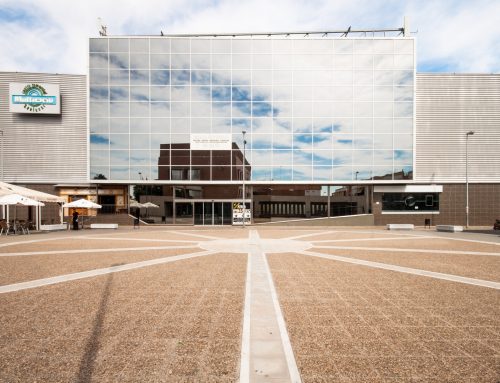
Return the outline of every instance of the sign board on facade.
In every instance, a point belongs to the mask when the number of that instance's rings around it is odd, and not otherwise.
[[[243,217],[244,215],[245,224],[250,226],[251,222],[251,209],[243,209],[244,205],[241,203],[236,203],[238,202],[234,203],[233,204],[233,225],[243,225]]]
[[[190,142],[190,146],[191,150],[231,150],[231,134],[201,134],[191,134]]]
[[[61,114],[60,95],[59,85],[54,84],[40,83],[31,82],[33,83],[9,83],[9,108],[10,112],[17,113],[42,114]]]

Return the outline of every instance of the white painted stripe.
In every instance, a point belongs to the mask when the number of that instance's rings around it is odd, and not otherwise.
[[[204,251],[206,252],[193,253],[156,259],[117,266],[113,266],[106,268],[97,269],[81,272],[36,280],[1,286],[0,287],[0,293],[5,293],[40,287],[65,282],[87,278],[113,273],[141,268],[145,267],[173,262],[187,259],[215,254],[215,252],[209,251]]]
[[[186,232],[176,231],[166,231],[169,233],[173,233],[183,235],[196,237],[208,239],[216,240],[227,239],[223,237],[218,237],[206,235],[198,234],[191,233],[187,231]]]
[[[59,240],[70,239],[79,239],[76,237],[56,237],[54,238],[47,238],[31,240],[19,241],[0,244],[0,247],[5,247],[18,245],[43,242]]]
[[[379,251],[396,252],[433,253],[437,254],[470,255],[493,256],[500,256],[500,253],[486,252],[457,251],[447,250],[418,249],[412,249],[404,248],[406,249],[396,248],[387,248],[365,247],[339,246],[314,246],[314,248],[325,249],[357,250]]]
[[[384,238],[358,238],[344,239],[340,239],[334,240],[336,239],[328,240],[312,240],[309,242],[316,243],[325,243],[336,242],[334,243],[341,242],[351,242],[368,241],[372,241],[405,240],[409,240],[409,238],[405,237],[386,237]],[[416,239],[426,239],[433,238],[435,237],[427,236],[421,236],[417,237],[412,237],[411,240]]]
[[[251,309],[251,255],[249,252],[247,260],[247,268],[245,290],[245,298],[243,318],[241,353],[240,362],[240,372],[239,383],[249,383],[250,375],[250,331]]]
[[[199,241],[195,239],[193,240],[186,240],[164,239],[160,239],[138,238],[129,238],[123,239],[125,238],[103,237],[84,237],[86,238],[96,240],[101,240],[122,241],[128,241],[149,242],[164,242],[168,243],[172,242],[177,243],[199,243]]]
[[[92,249],[70,250],[38,251],[40,252],[26,252],[4,253],[0,253],[0,258],[5,257],[25,256],[42,255],[67,254],[93,253],[114,252],[118,252],[156,250],[183,249],[192,249],[197,247],[197,245],[193,245],[191,246],[170,246],[148,247],[119,248],[104,248]]]
[[[500,243],[498,242],[491,242],[487,241],[477,240],[462,238],[455,238],[444,235],[442,236],[434,236],[434,238],[443,239],[447,239],[455,241],[469,242],[474,243],[487,244],[491,245],[500,246]]]
[[[255,230],[250,230],[249,237],[249,241],[251,245],[255,245],[255,254],[252,254],[252,257],[256,257],[257,261],[260,257],[260,262],[256,262],[256,268],[260,268],[260,272],[264,274],[265,276],[264,280],[267,280],[268,290],[271,296],[271,298],[276,324],[279,330],[281,342],[290,380],[293,383],[301,383],[301,378],[297,366],[293,351],[284,320],[270,270],[265,253],[262,250],[261,240],[257,231]],[[269,379],[271,381],[283,381],[283,377],[275,376],[275,380]],[[264,289],[261,285],[261,291]]]
[[[316,232],[305,234],[289,237],[285,237],[280,239],[293,240],[294,240],[302,238],[306,238],[312,236],[317,236],[322,235],[333,234],[337,232],[333,230],[329,230],[329,231]]]
[[[479,286],[496,289],[500,289],[500,283],[489,281],[441,273],[428,271],[424,270],[404,267],[388,264],[369,261],[345,257],[325,254],[308,251],[296,252],[303,255],[317,257],[364,266],[399,272],[415,275],[429,277],[444,280]]]
[[[266,271],[271,290],[272,298],[280,333],[283,347],[286,359],[291,380],[292,383],[301,383],[301,378],[296,362],[290,340],[288,334],[276,291],[271,274],[266,255],[264,259]]]

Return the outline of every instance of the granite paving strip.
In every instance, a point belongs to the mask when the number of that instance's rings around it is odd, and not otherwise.
[[[297,383],[301,382],[280,308],[267,262],[263,251],[258,232],[251,229],[249,233],[250,250],[247,275],[245,308],[242,338],[240,373],[240,383],[257,382],[290,382]]]
[[[405,267],[383,263],[363,260],[362,259],[352,258],[309,251],[296,252],[303,255],[323,258],[337,261],[350,263],[369,267],[382,269],[404,273],[433,278],[456,282],[473,285],[500,290],[500,283],[454,275],[435,272],[419,269]]]
[[[208,257],[198,258],[76,281],[66,285],[61,284],[0,295],[0,362],[0,381],[11,382],[154,382],[235,382],[238,377],[239,347],[240,339],[246,256],[234,254],[219,254]]]
[[[437,237],[433,237],[425,238],[425,241],[420,241],[421,236],[417,237],[408,238],[406,242],[398,240],[388,240],[384,242],[383,240],[367,239],[362,241],[360,240],[352,240],[351,243],[354,246],[369,247],[379,246],[377,247],[398,248],[409,248],[407,247],[433,250],[449,250],[468,251],[491,252],[499,252],[499,245],[495,243],[479,243],[467,241],[451,241],[447,238]]]
[[[19,245],[23,244],[34,243],[46,242],[50,241],[65,240],[69,238],[71,237],[64,236],[66,237],[59,236],[61,237],[46,237],[35,239],[26,239],[28,238],[32,238],[31,236],[25,237],[21,237],[15,236],[14,239],[9,242],[1,243],[0,245],[0,249],[6,247]],[[7,237],[3,237],[2,240],[3,240]]]
[[[291,227],[284,229],[256,227],[252,227],[253,230],[257,230],[259,232],[259,236],[263,239],[282,239],[290,236],[296,232],[296,235],[307,234],[311,233],[312,234],[317,233],[319,229],[299,229]],[[327,230],[330,232],[331,230]]]
[[[170,246],[158,246],[126,247],[122,247],[114,248],[110,247],[102,248],[80,249],[74,250],[69,249],[53,250],[41,251],[19,252],[0,253],[0,259],[6,257],[32,256],[37,255],[72,254],[97,253],[95,252],[116,252],[139,251],[156,250],[179,249],[183,249],[194,248],[193,244],[191,246],[180,244],[175,243]]]
[[[174,234],[178,234],[190,236],[198,238],[206,239],[217,240],[221,239],[220,237],[207,235],[202,234],[198,234],[198,232],[194,233],[189,231],[178,231],[172,230],[167,232]]]
[[[108,249],[106,252],[88,252],[68,255],[66,254],[32,255],[28,257],[0,257],[0,285],[10,284],[60,275],[107,267],[146,260],[195,252],[200,250],[194,247],[183,249],[169,248],[165,250],[129,251],[110,252]]]
[[[342,262],[336,262],[289,253],[268,255],[268,257],[300,371],[305,382],[496,382],[500,374],[498,359],[500,348],[500,311],[498,291],[474,286],[377,269],[372,269]]]
[[[90,239],[66,239],[62,241],[46,243],[46,245],[42,243],[34,244],[22,244],[0,249],[0,256],[7,253],[22,253],[37,252],[42,249],[46,249],[52,251],[64,251],[73,249],[86,250],[103,250],[101,249],[111,250],[121,248],[127,248],[138,247],[141,245],[136,242],[138,241],[123,239],[120,241],[102,241]],[[155,243],[155,239],[152,239],[148,241],[152,245],[158,244],[156,247],[165,246],[165,242],[161,242]],[[176,244],[178,245],[195,244],[192,242],[184,242],[167,242],[172,246]]]
[[[186,254],[155,259],[150,260],[105,268],[97,269],[47,278],[25,282],[1,286],[0,287],[0,293],[8,293],[28,289],[36,288],[49,285],[102,275],[119,272],[161,264],[168,263],[191,258],[205,256],[215,254],[215,252],[208,251],[200,252]]]
[[[395,252],[402,253],[406,252],[415,253],[445,254],[464,255],[494,256],[498,257],[500,256],[500,252],[482,252],[470,251],[448,250],[423,249],[413,248],[390,248],[386,247],[382,248],[378,247],[367,247],[345,246],[334,246],[324,245],[322,246],[315,246],[315,248],[324,249],[346,249],[355,250],[372,251]]]
[[[401,251],[401,249],[358,248],[335,246],[330,247],[314,247],[311,250],[316,252],[360,259],[432,271],[437,272],[493,281],[500,282],[500,258],[488,255],[491,253],[452,252],[442,251],[420,250],[413,250]]]
[[[182,243],[195,243],[200,242],[197,240],[192,240],[170,239],[161,239],[157,238],[153,239],[147,238],[130,238],[130,237],[125,240],[127,241],[146,242],[151,243],[151,242]],[[88,239],[95,240],[100,241],[98,240],[115,241],[124,241],[124,239],[122,238],[110,237],[87,237]]]
[[[326,239],[320,240],[310,239],[311,242],[318,243],[327,243],[348,242],[353,242],[376,241],[385,241],[404,240],[408,241],[408,237],[368,237],[370,238],[362,237],[355,238],[335,239]],[[418,239],[428,239],[434,237],[428,236],[420,236],[418,237],[412,237],[411,240]]]

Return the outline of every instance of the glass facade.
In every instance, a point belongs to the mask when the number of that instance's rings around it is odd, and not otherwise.
[[[390,180],[411,179],[413,174],[415,77],[414,40],[407,38],[222,38],[180,38],[152,37],[113,38],[102,37],[89,40],[89,116],[90,178],[99,177],[119,181],[147,179],[169,182],[207,180],[236,182],[242,179],[243,139],[242,131],[246,131],[247,180],[273,182],[337,183],[376,179]],[[199,133],[232,134],[232,149],[225,151],[190,151],[190,136]]]

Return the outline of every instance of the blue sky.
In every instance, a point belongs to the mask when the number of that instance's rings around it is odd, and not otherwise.
[[[410,17],[410,30],[416,32],[418,72],[429,72],[500,73],[500,24],[497,19],[500,14],[500,0],[417,0],[413,1],[377,0],[324,0],[285,1],[281,0],[169,0],[131,1],[91,0],[81,1],[55,0],[0,0],[0,71],[24,71],[86,74],[87,60],[87,38],[98,35],[97,18],[101,17],[108,28],[108,35],[140,34],[183,33],[264,32],[278,31],[333,30],[348,28],[397,28],[403,25],[403,16]]]

